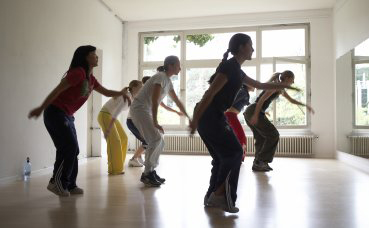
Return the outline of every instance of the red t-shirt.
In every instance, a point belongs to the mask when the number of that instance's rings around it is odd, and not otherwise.
[[[66,114],[71,116],[85,103],[93,89],[94,89],[100,86],[99,82],[96,79],[91,73],[89,80],[87,80],[85,70],[80,67],[72,69],[70,69],[65,78],[71,86],[60,94],[58,96],[52,103],[54,105],[63,110]]]

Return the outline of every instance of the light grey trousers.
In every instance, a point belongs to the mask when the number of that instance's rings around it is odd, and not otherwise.
[[[146,174],[154,170],[158,166],[159,162],[159,157],[163,150],[165,145],[162,134],[159,131],[154,125],[152,116],[150,112],[151,110],[149,111],[139,107],[131,107],[130,111],[132,120],[134,124],[147,143],[148,144],[145,153],[145,168],[144,173]]]

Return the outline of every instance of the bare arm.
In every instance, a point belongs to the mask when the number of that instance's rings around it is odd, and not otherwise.
[[[94,90],[103,95],[109,97],[115,97],[123,95],[124,101],[128,101],[129,106],[131,103],[130,97],[129,97],[127,93],[128,93],[128,89],[124,89],[121,91],[119,91],[109,90],[104,87],[100,85],[96,88]]]
[[[163,103],[162,101],[160,104],[160,106],[161,106],[168,111],[176,113],[179,115],[183,115],[183,113],[171,108]]]
[[[164,131],[162,127],[158,124],[157,117],[158,108],[159,104],[159,100],[161,89],[161,85],[159,84],[155,84],[153,89],[152,96],[152,111],[153,123],[155,127],[159,129],[163,134],[164,132]]]
[[[272,94],[276,92],[275,90],[268,90],[270,91],[266,91],[260,98],[256,104],[256,106],[253,115],[250,120],[249,123],[252,125],[256,125],[258,121],[259,115],[259,114],[264,103]]]
[[[298,91],[300,90],[298,89],[282,83],[262,83],[251,78],[247,76],[245,76],[243,82],[245,84],[252,86],[252,87],[265,90],[278,89],[278,90],[288,88],[288,89],[292,89]]]
[[[180,110],[182,114],[183,113],[186,117],[187,116],[190,121],[191,121],[190,118],[187,113],[185,109],[185,108],[182,103],[178,98],[174,90],[170,90],[169,93],[169,95],[171,98],[175,103]],[[176,110],[175,113],[176,111],[178,115],[178,113]]]
[[[37,118],[40,116],[44,109],[54,101],[60,93],[64,91],[70,87],[70,85],[67,80],[66,78],[63,78],[59,84],[54,88],[46,98],[43,103],[39,107],[35,108],[29,112],[28,117],[29,118],[33,118],[31,117]]]
[[[220,91],[227,82],[227,80],[228,80],[226,75],[221,73],[218,73],[214,80],[210,85],[210,86],[203,96],[197,107],[194,111],[193,119],[190,125],[191,134],[194,134],[198,124],[198,122],[203,113],[207,108],[213,99],[216,94]]]
[[[298,101],[289,96],[287,92],[284,91],[282,94],[287,100],[293,104],[299,105],[301,106],[305,106],[308,110],[309,111],[313,113],[314,114],[315,112],[313,108],[308,105]]]
[[[124,92],[120,91],[109,90],[104,87],[100,85],[96,88],[94,90],[103,95],[109,97],[114,97],[122,95],[123,93]]]

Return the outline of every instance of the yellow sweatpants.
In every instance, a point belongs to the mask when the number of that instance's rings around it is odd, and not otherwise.
[[[128,138],[121,125],[119,121],[115,120],[113,125],[110,131],[110,133],[107,139],[107,146],[108,168],[108,174],[121,174],[124,170],[124,166],[126,155],[127,150]],[[103,132],[107,132],[106,131],[112,119],[111,113],[100,111],[98,117],[98,122]]]

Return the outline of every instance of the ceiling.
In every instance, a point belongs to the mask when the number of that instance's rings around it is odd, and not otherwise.
[[[275,12],[282,11],[310,10],[317,9],[328,9],[334,7],[336,0],[99,0],[104,4],[114,12],[114,13],[125,21],[134,21],[181,18],[209,16],[224,15],[250,13]]]

